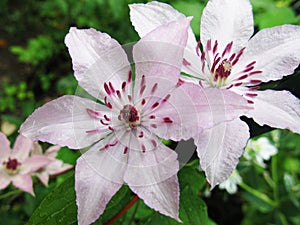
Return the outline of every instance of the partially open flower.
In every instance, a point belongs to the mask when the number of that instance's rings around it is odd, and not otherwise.
[[[32,173],[38,170],[49,163],[51,160],[44,156],[39,156],[37,155],[33,156],[29,156],[29,153],[32,147],[33,143],[31,140],[21,135],[18,136],[15,142],[13,149],[10,149],[10,142],[4,134],[0,132],[0,144],[1,148],[0,155],[0,189],[4,189],[12,182],[14,186],[24,191],[34,195],[32,184],[32,179],[31,177]]]

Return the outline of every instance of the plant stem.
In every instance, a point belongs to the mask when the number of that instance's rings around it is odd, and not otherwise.
[[[18,194],[22,192],[23,191],[16,189],[18,190],[14,190],[6,193],[2,195],[0,195],[0,200],[8,197],[12,195]]]
[[[273,207],[276,207],[276,202],[271,199],[266,195],[254,189],[246,184],[242,182],[239,186],[248,192],[252,194],[263,201],[269,205]]]
[[[127,205],[122,209],[112,218],[107,222],[103,225],[110,225],[117,221],[118,219],[130,209],[139,198],[136,194]]]
[[[131,225],[134,220],[135,215],[137,211],[139,204],[140,201],[139,200],[136,204],[136,205],[130,219],[128,225]]]

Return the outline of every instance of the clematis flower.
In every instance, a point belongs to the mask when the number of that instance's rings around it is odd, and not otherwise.
[[[300,101],[288,91],[258,90],[261,83],[273,80],[278,80],[292,73],[299,64],[300,56],[300,27],[295,25],[285,25],[262,30],[253,36],[253,19],[252,8],[249,0],[209,0],[204,10],[201,20],[200,33],[201,37],[200,42],[197,43],[194,35],[190,28],[187,46],[184,53],[182,72],[194,76],[181,79],[199,83],[199,87],[208,87],[216,89],[225,89],[243,96],[253,108],[243,115],[255,120],[258,124],[285,129],[300,133]],[[201,166],[205,173],[212,187],[226,180],[236,166],[249,137],[248,126],[239,119],[216,125],[194,137]],[[157,2],[152,2],[145,4],[134,4],[130,5],[131,20],[135,28],[141,37],[160,25],[175,20],[185,18],[185,16],[166,4]]]
[[[53,146],[49,148],[43,154],[43,151],[40,145],[36,142],[35,142],[31,151],[32,156],[33,155],[42,155],[46,156],[49,160],[50,162],[46,165],[38,170],[38,171],[34,173],[45,186],[48,186],[49,178],[50,175],[56,175],[72,168],[73,166],[69,164],[64,163],[62,160],[56,159],[57,154],[61,147],[59,146]]]
[[[33,142],[29,139],[21,135],[18,136],[15,142],[13,149],[10,149],[10,142],[4,134],[0,132],[0,144],[1,148],[0,155],[0,190],[5,188],[12,182],[14,186],[24,191],[34,195],[32,179],[31,174],[39,169],[49,163],[50,160],[44,156],[29,156],[29,153],[32,147]]]
[[[128,184],[131,190],[139,196],[147,205],[163,214],[174,218],[178,221],[179,191],[177,173],[179,166],[176,153],[161,143],[158,137],[175,140],[188,139],[200,130],[213,126],[212,116],[217,117],[221,120],[233,119],[248,109],[242,97],[222,90],[212,93],[208,90],[201,92],[197,85],[185,82],[179,79],[183,53],[187,38],[187,31],[190,19],[184,19],[159,27],[136,43],[133,48],[133,57],[135,64],[135,79],[125,52],[117,41],[113,39],[108,35],[92,29],[80,30],[75,28],[71,28],[65,39],[72,59],[75,76],[81,86],[96,99],[102,100],[103,104],[77,96],[63,96],[46,104],[34,112],[21,127],[20,132],[30,138],[76,149],[92,147],[77,160],[75,171],[75,186],[78,210],[78,224],[89,224],[95,221],[103,212],[108,202],[124,183]],[[217,97],[222,100],[225,95],[236,103],[231,105],[224,101],[212,101]],[[224,109],[234,112],[224,119]],[[199,99],[199,104],[193,103],[195,98]]]

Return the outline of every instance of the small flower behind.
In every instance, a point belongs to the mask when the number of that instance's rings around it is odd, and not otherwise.
[[[242,183],[242,178],[239,174],[238,170],[234,170],[228,179],[223,182],[219,184],[219,189],[223,190],[225,189],[229,194],[233,194],[237,193],[238,187],[238,185]]]
[[[43,154],[43,151],[40,145],[36,142],[35,142],[31,151],[32,156],[33,155],[43,155],[47,157],[50,161],[48,164],[41,168],[37,171],[32,174],[36,175],[42,183],[46,186],[48,186],[49,176],[52,175],[56,175],[66,171],[72,168],[73,166],[69,164],[64,163],[62,160],[56,159],[57,154],[60,149],[60,146],[53,146],[49,148]]]
[[[249,141],[245,149],[245,151],[243,155],[247,160],[250,160],[254,162],[261,167],[264,168],[266,167],[266,164],[263,162],[269,160],[272,156],[277,154],[278,150],[276,146],[272,144],[271,143],[268,138],[264,137],[261,137],[256,140],[249,140]]]
[[[10,142],[4,134],[0,132],[0,147],[1,145],[0,154],[0,190],[5,188],[12,182],[14,186],[24,191],[34,195],[33,186],[31,175],[37,171],[41,168],[45,166],[51,161],[48,157],[40,155],[29,155],[31,148],[32,150],[33,143],[31,140],[21,135],[18,136],[15,142],[13,149],[10,149]]]

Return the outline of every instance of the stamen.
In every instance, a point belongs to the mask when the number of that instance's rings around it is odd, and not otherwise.
[[[250,100],[248,100],[246,101],[250,104],[254,104],[254,102]]]
[[[255,61],[254,61],[250,63],[245,67],[247,68],[252,66],[257,62]]]
[[[150,119],[154,119],[157,118],[153,115],[150,115],[149,118]]]
[[[90,116],[96,119],[99,119],[101,115],[100,113],[91,109],[87,108],[86,110],[89,115]]]
[[[157,125],[155,124],[150,124],[151,127],[156,128],[157,128]]]
[[[207,43],[206,47],[207,51],[211,51],[211,40],[210,38],[207,42]]]
[[[252,67],[249,67],[244,70],[243,69],[243,73],[246,73],[254,69],[254,66],[250,66]]]
[[[107,84],[108,83],[104,83],[104,88],[107,94],[110,95],[111,93]]]
[[[183,59],[183,65],[186,66],[190,66],[192,64],[189,62],[184,58]]]
[[[252,84],[259,84],[263,82],[260,80],[250,80],[249,82]]]
[[[154,93],[157,89],[158,84],[156,83],[155,83],[151,90],[151,94],[155,94]]]
[[[142,87],[141,85],[140,91],[140,95],[142,95],[146,87],[144,84]]]
[[[142,151],[144,154],[146,150],[146,149],[144,144],[141,145]]]
[[[100,129],[95,129],[91,130],[87,130],[86,133],[90,134],[91,133],[96,133],[100,132]]]
[[[151,108],[153,109],[157,107],[159,104],[159,102],[155,102],[152,106]]]
[[[226,55],[224,54],[230,53],[233,43],[232,41],[228,44],[227,45],[224,50],[222,54],[222,58]]]
[[[132,79],[132,70],[130,70],[128,74],[128,83],[130,83]]]
[[[129,95],[127,96],[129,101],[132,102],[132,97],[133,96]]]
[[[235,58],[236,54],[234,52],[229,59],[230,62]]]
[[[115,129],[110,126],[107,128],[112,131],[115,131]]]
[[[116,92],[119,99],[121,99],[121,94],[119,90],[116,91]]]
[[[155,149],[157,146],[157,144],[155,140],[153,139],[151,139],[151,141]]]
[[[184,82],[183,80],[179,79],[178,80],[178,81],[176,85],[176,87],[180,87]]]
[[[167,99],[169,99],[171,95],[169,94],[168,94],[163,98],[162,102],[165,102],[169,100]]]
[[[216,39],[215,42],[213,49],[213,54],[214,56],[218,48],[218,42]]]
[[[233,66],[238,62],[245,49],[245,47],[241,49],[235,59],[232,63]]]
[[[244,83],[241,82],[233,84],[233,86],[237,87],[242,85]]]
[[[115,90],[111,82],[109,82],[109,86],[112,93],[115,93]]]
[[[125,92],[126,84],[125,80],[122,84],[122,91]]]
[[[128,151],[128,147],[126,145],[124,148],[124,152],[123,152],[125,155]]]
[[[163,120],[163,122],[168,123],[173,123],[173,121],[168,117],[164,117]]]
[[[145,84],[145,75],[142,75],[141,83],[140,85],[142,88]]]
[[[141,131],[138,137],[141,138],[144,136],[144,135],[143,131]]]
[[[105,114],[104,116],[105,120],[110,121],[110,118]]]
[[[200,50],[199,52],[201,43],[200,41],[197,42],[196,51],[197,55],[200,56]]]
[[[117,145],[118,141],[116,140],[114,143],[110,144],[109,145],[109,146],[113,146]]]
[[[146,101],[145,99],[142,99],[141,104],[144,105],[145,105]]]
[[[105,123],[101,118],[100,122],[102,122],[100,123],[106,126],[110,124],[109,123]]]
[[[244,75],[243,75],[236,79],[238,80],[242,80],[248,77],[248,75],[246,74]]]
[[[246,93],[245,96],[250,97],[255,97],[259,94],[253,93]]]
[[[264,71],[258,71],[260,70],[256,71],[253,71],[249,73],[249,76],[262,73]]]

